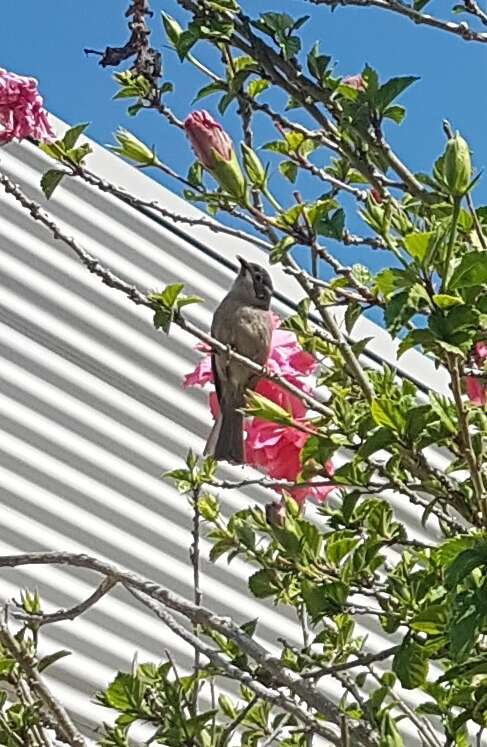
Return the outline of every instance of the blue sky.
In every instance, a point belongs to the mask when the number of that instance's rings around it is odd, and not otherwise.
[[[388,137],[400,156],[415,170],[428,171],[445,144],[440,121],[445,117],[469,140],[477,170],[487,166],[487,112],[485,100],[487,45],[463,41],[451,35],[423,27],[416,27],[408,21],[393,14],[371,9],[338,8],[335,12],[297,0],[279,0],[278,9],[297,15],[311,14],[311,20],[302,28],[305,51],[319,38],[322,52],[331,55],[340,74],[355,74],[367,62],[378,70],[382,79],[411,74],[422,77],[400,99],[409,111],[402,125],[388,127]],[[103,145],[112,142],[112,134],[120,124],[130,129],[150,145],[155,145],[160,158],[184,174],[193,158],[182,133],[171,127],[158,114],[144,112],[135,118],[127,118],[125,102],[110,100],[116,89],[109,70],[98,66],[96,57],[85,57],[83,47],[99,49],[123,44],[128,36],[123,12],[128,3],[116,0],[45,0],[2,0],[2,24],[0,30],[0,66],[38,78],[48,109],[69,123],[91,122],[88,134]],[[165,99],[181,119],[190,110],[192,96],[206,81],[186,64],[182,65],[172,51],[166,48],[164,52],[165,78],[175,83],[175,93]],[[166,44],[158,12],[163,9],[183,22],[186,17],[173,0],[153,0],[153,44]],[[340,249],[340,257],[345,263],[362,262],[375,269],[390,261],[388,257],[366,248]],[[277,8],[274,0],[242,0],[242,6],[251,15]],[[256,145],[275,138],[275,133],[263,116],[256,123]],[[240,140],[240,127],[232,106],[225,118],[226,128],[236,141]],[[477,205],[487,203],[487,178],[486,174],[475,189],[474,198]],[[427,9],[441,16],[450,2],[432,0]],[[206,98],[201,104],[219,118],[216,108],[218,96]],[[195,49],[199,56],[210,63],[215,61],[201,43]],[[352,230],[358,230],[358,220],[351,213],[346,222]],[[155,177],[177,192],[180,188],[157,173]],[[309,181],[305,180],[297,185],[308,198]],[[277,186],[278,197],[285,199],[285,192]]]

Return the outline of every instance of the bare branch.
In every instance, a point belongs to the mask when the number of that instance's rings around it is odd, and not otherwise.
[[[456,23],[448,21],[424,14],[399,0],[306,0],[312,4],[328,6],[334,9],[337,5],[342,6],[375,7],[402,15],[408,18],[418,25],[426,25],[459,36],[466,41],[475,41],[483,43],[487,42],[487,33],[483,32],[477,32],[471,29],[466,22]]]
[[[105,578],[91,595],[80,603],[69,608],[65,609],[61,609],[53,613],[39,615],[33,614],[29,614],[19,610],[12,613],[13,617],[20,619],[30,624],[34,624],[39,627],[44,625],[66,620],[73,620],[85,612],[93,606],[115,586],[116,582],[109,578]]]

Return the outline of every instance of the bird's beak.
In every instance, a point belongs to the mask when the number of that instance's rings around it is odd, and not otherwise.
[[[236,255],[238,256],[236,257],[239,262],[241,266],[244,270],[248,270],[249,268],[248,262],[242,257],[240,255]]]

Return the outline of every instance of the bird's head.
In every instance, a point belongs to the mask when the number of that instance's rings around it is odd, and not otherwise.
[[[234,284],[238,287],[239,292],[245,297],[246,302],[257,307],[267,309],[269,308],[273,291],[273,287],[271,277],[265,268],[256,263],[250,262],[239,255],[237,258],[241,265],[239,273]]]

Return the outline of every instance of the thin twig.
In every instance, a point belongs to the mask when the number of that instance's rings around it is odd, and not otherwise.
[[[455,23],[424,14],[399,0],[307,0],[310,4],[328,6],[334,8],[338,5],[344,6],[375,7],[402,15],[408,18],[416,24],[421,25],[426,25],[458,36],[467,41],[487,42],[487,33],[477,32],[471,29],[466,22]]]
[[[245,718],[259,700],[259,698],[256,694],[248,703],[228,725],[222,732],[216,747],[225,747],[236,729]]]
[[[80,603],[69,608],[65,609],[61,609],[53,613],[40,615],[34,614],[29,614],[19,610],[14,610],[11,615],[18,619],[25,621],[30,624],[34,624],[38,627],[48,624],[66,620],[74,620],[93,606],[115,586],[116,582],[109,578],[105,578],[91,595]]]
[[[371,663],[384,660],[394,655],[399,650],[400,646],[394,646],[375,654],[367,654],[355,657],[353,660],[320,668],[307,672],[302,675],[303,679],[314,679],[325,676],[331,675],[357,667],[366,666]]]
[[[50,231],[54,238],[60,240],[71,248],[89,271],[100,277],[103,283],[110,287],[120,291],[136,304],[141,305],[154,309],[154,304],[135,286],[125,282],[105,267],[84,249],[80,243],[63,231],[47,212],[42,209],[39,204],[27,197],[21,189],[4,174],[0,174],[0,183],[8,194],[12,195],[30,214],[34,219],[42,224]],[[209,346],[213,350],[243,364],[260,377],[274,382],[298,398],[312,410],[327,417],[332,414],[332,410],[299,388],[273,372],[234,351],[184,318],[180,313],[175,313],[174,318],[175,324]]]
[[[174,617],[161,606],[142,593],[127,586],[131,594],[161,619],[173,632],[205,656],[228,677],[238,681],[253,691],[257,697],[279,706],[289,713],[312,726],[317,733],[329,740],[334,744],[339,744],[335,733],[309,715],[280,692],[263,685],[248,672],[242,670],[226,661],[223,656],[177,622]]]

